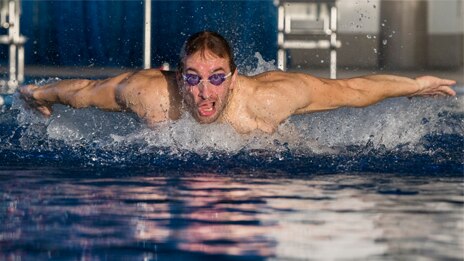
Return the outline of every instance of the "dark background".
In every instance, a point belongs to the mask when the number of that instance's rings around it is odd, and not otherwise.
[[[139,68],[143,66],[144,1],[126,0],[85,1],[81,0],[64,0],[58,1],[24,0],[22,4],[21,33],[27,37],[25,60],[27,65],[78,66],[105,66],[125,68]],[[260,52],[266,60],[275,59],[277,47],[276,38],[277,29],[276,8],[272,1],[241,0],[243,1],[152,1],[152,66],[156,67],[166,62],[176,66],[179,51],[183,43],[190,34],[206,29],[219,32],[230,41],[235,52],[238,64],[246,64],[246,57],[251,57],[256,52]],[[0,46],[0,58],[3,64],[7,63],[8,55],[7,46]]]

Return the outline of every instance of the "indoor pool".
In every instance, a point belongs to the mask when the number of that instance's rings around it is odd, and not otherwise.
[[[15,260],[59,259],[66,260],[236,260],[464,260],[464,99],[462,95],[452,98],[427,99],[423,98],[388,100],[372,107],[360,109],[344,109],[291,118],[272,135],[257,133],[238,135],[229,126],[218,124],[200,125],[187,115],[179,121],[166,123],[150,130],[132,114],[103,112],[93,109],[74,110],[64,106],[55,106],[55,114],[47,120],[23,109],[17,95],[11,95],[0,113],[0,260]]]

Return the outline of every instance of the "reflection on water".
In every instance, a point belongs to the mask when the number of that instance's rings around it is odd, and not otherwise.
[[[369,174],[308,175],[295,177],[267,173],[232,175],[206,173],[140,174],[117,171],[106,172],[45,170],[1,170],[0,175],[0,259],[29,260],[54,258],[58,259],[107,260],[117,259],[156,260],[199,260],[223,258],[233,259],[322,260],[344,259],[355,260],[373,260],[462,259],[464,251],[464,180],[462,175],[436,176]]]

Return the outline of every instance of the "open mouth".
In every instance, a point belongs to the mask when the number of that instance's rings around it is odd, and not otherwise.
[[[215,102],[210,102],[201,104],[200,105],[198,108],[199,115],[203,117],[208,117],[212,115],[216,112],[215,106]]]

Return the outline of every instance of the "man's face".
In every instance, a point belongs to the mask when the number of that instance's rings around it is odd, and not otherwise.
[[[221,115],[226,105],[230,92],[232,88],[235,75],[228,75],[231,73],[228,59],[219,57],[206,49],[202,55],[200,51],[185,58],[184,63],[183,79],[181,79],[183,88],[183,95],[193,117],[200,123],[211,123],[217,120]],[[193,85],[186,80],[185,76],[202,79],[198,84]],[[216,80],[224,76],[227,76],[223,82],[218,85],[212,83],[222,82]]]

